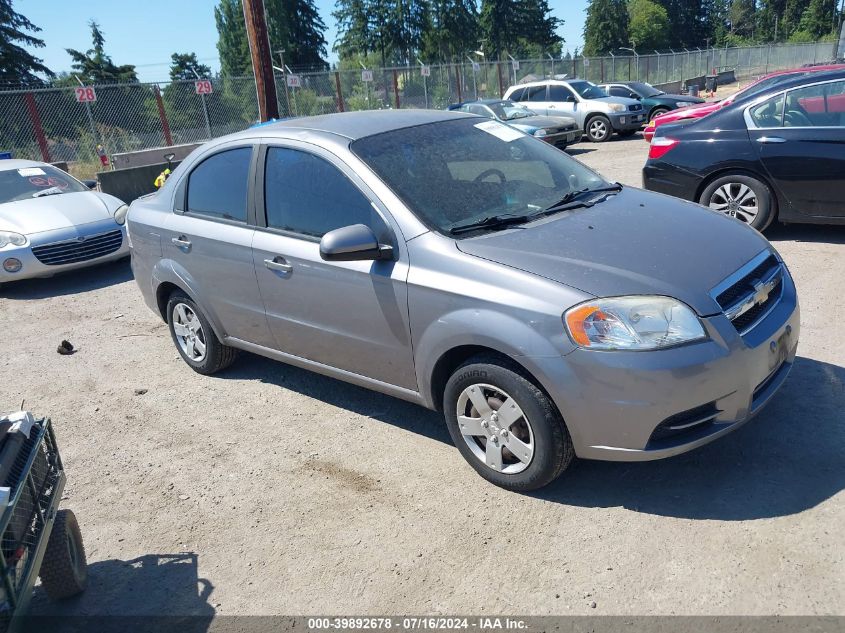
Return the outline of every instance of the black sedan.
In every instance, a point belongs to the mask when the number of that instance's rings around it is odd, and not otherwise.
[[[790,222],[845,224],[845,70],[805,76],[777,84],[765,92],[737,102],[714,113],[686,124],[669,124],[657,128],[643,172],[643,182],[646,189],[694,201],[763,230],[773,221]]]

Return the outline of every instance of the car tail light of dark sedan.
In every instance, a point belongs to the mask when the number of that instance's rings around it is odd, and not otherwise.
[[[651,142],[648,157],[650,159],[658,159],[662,157],[670,151],[680,143],[678,140],[667,137],[655,137]]]

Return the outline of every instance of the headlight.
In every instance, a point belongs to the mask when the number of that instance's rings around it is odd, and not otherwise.
[[[682,108],[690,106],[691,104],[687,102],[676,102],[675,105],[678,108]]]
[[[0,248],[6,247],[10,244],[17,246],[22,246],[26,244],[26,238],[24,235],[14,232],[0,231]]]
[[[615,112],[619,112],[626,111],[626,106],[622,104],[616,103],[611,103],[609,104],[608,105],[610,110]]]
[[[114,218],[115,222],[119,225],[124,225],[126,221],[126,217],[129,209],[128,205],[123,204],[115,211]]]
[[[581,347],[599,350],[655,350],[703,339],[707,336],[699,319],[689,307],[677,300],[662,296],[629,296],[598,299],[585,302],[567,310],[564,315],[565,326],[573,341]]]
[[[538,137],[540,138],[544,137],[548,134],[547,133],[545,129],[537,129],[533,134],[534,137]]]

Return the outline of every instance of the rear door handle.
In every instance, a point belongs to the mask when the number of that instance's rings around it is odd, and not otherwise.
[[[188,240],[186,236],[181,235],[177,238],[172,238],[172,243],[181,249],[187,252],[191,249],[192,243]]]
[[[284,258],[280,256],[277,256],[272,259],[265,259],[264,264],[268,269],[282,273],[283,275],[287,275],[291,273],[293,269],[292,265],[288,264]]]
[[[781,143],[785,143],[786,139],[781,137],[769,136],[764,136],[757,139],[757,141],[764,144]]]

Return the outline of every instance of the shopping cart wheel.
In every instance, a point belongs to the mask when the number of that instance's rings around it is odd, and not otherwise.
[[[76,595],[85,589],[87,582],[87,564],[83,541],[76,517],[71,510],[64,509],[57,512],[55,520],[39,574],[43,587],[50,598],[56,600]]]

